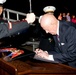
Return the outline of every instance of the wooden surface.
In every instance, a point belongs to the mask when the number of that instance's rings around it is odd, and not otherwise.
[[[56,63],[57,64],[53,63],[49,63],[36,60],[31,58],[24,60],[16,60],[8,62],[4,60],[1,58],[0,59],[0,75],[76,75],[76,69],[65,65]]]

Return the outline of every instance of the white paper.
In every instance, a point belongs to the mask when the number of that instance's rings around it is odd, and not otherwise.
[[[35,54],[34,59],[42,61],[54,63],[59,63],[57,61],[47,60],[49,59],[42,58]]]

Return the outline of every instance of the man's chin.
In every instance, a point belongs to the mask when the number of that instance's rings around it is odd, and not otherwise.
[[[52,35],[57,35],[53,33]]]

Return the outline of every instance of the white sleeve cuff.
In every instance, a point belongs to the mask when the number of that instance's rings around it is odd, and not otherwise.
[[[49,55],[48,61],[49,60],[55,61],[54,60],[53,55]]]

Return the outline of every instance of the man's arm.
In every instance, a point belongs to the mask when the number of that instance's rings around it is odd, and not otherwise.
[[[6,23],[6,22],[2,24],[0,24],[0,38],[6,37],[11,35],[19,33],[23,30],[25,30],[29,27],[29,23],[33,23],[35,20],[35,15],[32,13],[29,14],[28,13],[25,19],[26,20],[15,22],[10,22]]]

